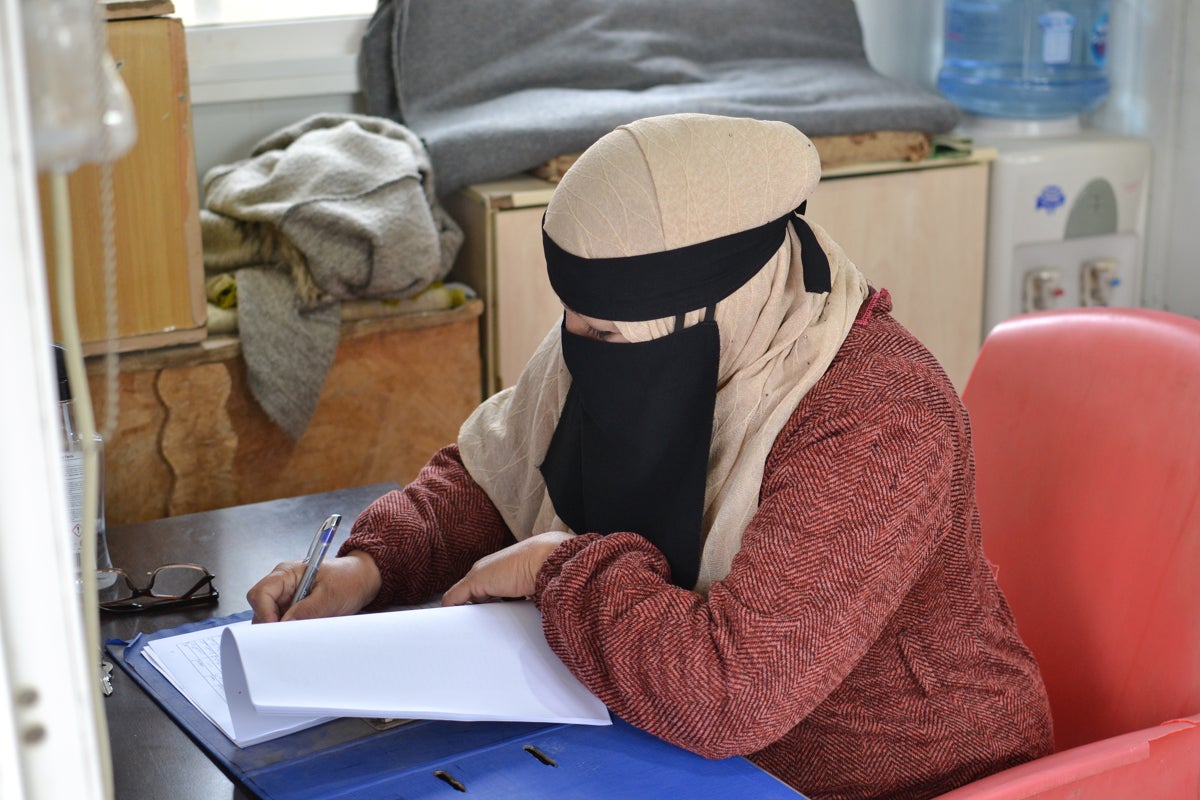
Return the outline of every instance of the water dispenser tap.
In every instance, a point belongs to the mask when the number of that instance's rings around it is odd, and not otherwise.
[[[1113,290],[1121,284],[1116,272],[1120,262],[1114,258],[1096,258],[1084,262],[1081,271],[1081,305],[1086,306],[1108,306],[1112,304]]]
[[[1056,307],[1064,292],[1060,284],[1060,273],[1058,269],[1050,268],[1039,268],[1027,272],[1024,277],[1022,311],[1028,312],[1051,309]]]

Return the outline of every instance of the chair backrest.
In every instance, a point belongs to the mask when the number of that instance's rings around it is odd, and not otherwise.
[[[1193,717],[1119,735],[1058,752],[987,777],[940,796],[937,800],[1145,800],[1195,800],[1200,794],[1200,718]]]
[[[1059,750],[1200,712],[1200,321],[1150,309],[1091,308],[1027,314],[1000,324],[987,336],[963,396],[972,421],[984,546],[1024,638],[1039,661],[1048,688]]]

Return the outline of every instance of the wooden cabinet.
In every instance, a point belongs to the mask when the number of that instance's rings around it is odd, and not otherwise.
[[[270,420],[251,395],[237,337],[216,335],[199,344],[125,354],[119,359],[117,428],[106,438],[106,521],[114,525],[386,481],[409,482],[435,451],[456,440],[459,427],[479,402],[479,320],[483,303],[475,299],[454,310],[344,321],[340,343],[313,417],[303,436],[296,442]],[[103,358],[88,362],[89,384],[99,426],[107,417],[108,379]]]
[[[894,316],[911,330],[940,359],[957,388],[962,391],[981,342],[989,153],[979,153],[973,158],[956,161],[895,162],[829,169],[809,203],[809,216],[831,234],[876,287],[888,288],[894,299]],[[540,233],[542,215],[555,184],[533,177],[524,176],[471,186],[450,197],[445,204],[466,231],[467,239],[455,268],[458,277],[480,290],[485,303],[482,341],[485,394],[511,385],[542,338],[563,312],[547,280]]]
[[[136,144],[112,166],[112,219],[116,253],[115,289],[117,317],[114,349],[125,351],[200,341],[205,337],[206,312],[197,191],[184,31],[179,19],[170,17],[109,20],[107,27],[109,48],[133,100],[138,131]],[[77,316],[85,354],[103,351],[107,337],[103,243],[104,210],[100,167],[87,164],[71,174],[69,182],[73,265]],[[42,181],[42,213],[47,265],[55,263],[48,185]],[[52,309],[56,334],[59,330],[58,309]],[[56,280],[51,269],[49,277],[52,293]]]
[[[69,178],[76,306],[97,425],[105,429],[105,507],[107,524],[115,525],[386,481],[409,482],[436,450],[456,440],[459,427],[480,401],[479,299],[452,310],[414,314],[368,313],[380,303],[344,304],[340,343],[309,426],[299,440],[293,440],[269,419],[250,392],[238,337],[208,335],[184,30],[178,18],[149,15],[171,9],[169,2],[109,0],[108,45],[134,102],[138,128],[137,144],[112,166],[118,324],[112,347],[120,354],[112,375],[101,353],[108,345],[102,248],[101,169],[85,165]],[[48,187],[42,187],[48,264],[54,259]],[[109,409],[116,403],[115,424],[108,426]]]
[[[466,235],[452,274],[478,291],[484,303],[481,338],[483,392],[485,396],[514,383],[522,368],[563,310],[547,279],[541,239],[541,219],[555,184],[534,177],[524,176],[511,179],[474,185],[450,196],[443,201],[448,211],[461,225]]]
[[[963,390],[982,341],[982,327],[989,164],[985,161],[941,167],[839,177],[822,180],[809,203],[809,216],[834,238],[875,287],[887,288],[893,299],[893,316],[921,340],[940,361],[958,390]]]

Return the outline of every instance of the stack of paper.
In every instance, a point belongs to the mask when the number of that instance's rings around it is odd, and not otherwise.
[[[421,609],[260,625],[240,623],[152,640],[142,653],[177,689],[236,744],[247,747],[339,716],[611,724],[607,709],[564,666],[545,643],[539,613],[533,603],[522,601]]]

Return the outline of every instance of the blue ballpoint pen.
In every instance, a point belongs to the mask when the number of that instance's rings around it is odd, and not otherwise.
[[[331,514],[322,524],[310,545],[306,558],[307,566],[293,599],[292,606],[305,598],[309,592],[318,569],[329,548],[341,520],[341,514]]]

